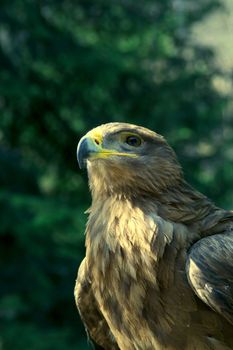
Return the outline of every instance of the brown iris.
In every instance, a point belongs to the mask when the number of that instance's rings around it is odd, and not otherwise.
[[[126,143],[131,146],[135,147],[139,147],[140,146],[142,142],[140,137],[133,135],[129,136],[126,139]]]

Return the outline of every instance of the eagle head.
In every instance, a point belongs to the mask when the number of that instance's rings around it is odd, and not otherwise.
[[[93,129],[83,136],[79,142],[77,149],[77,157],[80,168],[87,167],[90,186],[92,192],[114,193],[134,196],[139,193],[144,195],[164,191],[164,189],[175,184],[182,176],[182,171],[174,152],[163,137],[155,132],[143,127],[125,123],[119,123],[115,122],[101,125]]]

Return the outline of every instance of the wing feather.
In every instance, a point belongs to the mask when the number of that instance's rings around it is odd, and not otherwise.
[[[119,349],[105,319],[104,318],[97,304],[92,288],[91,282],[88,277],[88,274],[86,270],[86,259],[84,259],[80,265],[76,282],[74,295],[77,307],[81,318],[85,326],[86,331],[89,339],[93,345],[94,349],[115,350]]]
[[[233,232],[213,235],[202,239],[195,244],[190,251],[187,262],[186,269],[189,282],[197,296],[214,310],[223,316],[233,325]]]

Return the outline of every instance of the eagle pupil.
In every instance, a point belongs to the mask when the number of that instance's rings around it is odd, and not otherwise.
[[[128,136],[126,140],[126,143],[131,146],[137,147],[141,145],[141,139],[136,136]]]

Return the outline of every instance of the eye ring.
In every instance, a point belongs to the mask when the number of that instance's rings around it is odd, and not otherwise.
[[[131,135],[127,137],[125,141],[127,144],[133,147],[138,147],[140,146],[142,142],[141,138],[135,135]]]

